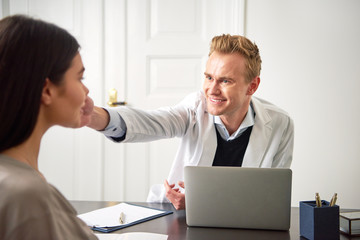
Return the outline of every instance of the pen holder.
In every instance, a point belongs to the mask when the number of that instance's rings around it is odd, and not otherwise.
[[[340,235],[339,228],[339,206],[335,205],[333,206],[329,206],[329,202],[322,200],[322,207],[317,207],[315,201],[300,201],[300,235],[310,240],[338,240]]]

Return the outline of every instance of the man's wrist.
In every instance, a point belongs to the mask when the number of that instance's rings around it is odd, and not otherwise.
[[[108,125],[110,120],[110,116],[107,110],[103,108],[94,106],[94,108],[91,116],[91,120],[89,124],[87,126],[94,129],[99,131],[103,131]]]

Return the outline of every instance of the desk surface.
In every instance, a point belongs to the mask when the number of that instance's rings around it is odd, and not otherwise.
[[[171,204],[151,203],[134,203],[134,204],[172,211],[175,213],[139,224],[114,232],[112,233],[139,232],[148,232],[164,234],[168,235],[168,240],[197,240],[202,239],[213,240],[225,239],[229,240],[236,239],[241,239],[245,240],[249,239],[264,240],[281,240],[306,239],[299,236],[299,212],[298,208],[291,208],[291,226],[289,231],[250,230],[242,229],[214,228],[188,227],[186,223],[185,210],[176,211]],[[80,214],[101,208],[112,206],[120,202],[88,201],[70,201],[71,203],[78,212]],[[340,234],[340,240],[347,239],[355,239],[353,238],[349,238],[342,234]]]

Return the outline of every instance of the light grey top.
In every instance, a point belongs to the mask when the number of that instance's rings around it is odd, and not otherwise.
[[[59,240],[98,239],[84,222],[78,218],[75,210],[60,192],[53,186],[45,181],[36,170],[21,162],[13,159],[0,153],[0,240],[36,239]]]

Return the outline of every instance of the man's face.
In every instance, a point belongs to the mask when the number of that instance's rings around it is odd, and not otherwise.
[[[245,59],[238,53],[225,54],[214,51],[210,56],[207,62],[203,87],[207,102],[207,109],[209,113],[220,117],[224,123],[228,123],[231,121],[242,121],[244,115],[247,111],[251,99],[251,95],[255,92],[259,82],[259,78],[255,78],[252,82],[247,83],[245,79]]]

